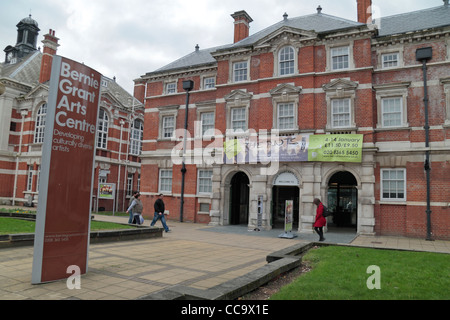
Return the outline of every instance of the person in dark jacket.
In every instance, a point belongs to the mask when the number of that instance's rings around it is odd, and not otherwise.
[[[155,202],[154,204],[154,208],[155,212],[154,213],[154,217],[151,223],[151,226],[154,226],[158,219],[161,219],[162,224],[165,230],[165,232],[169,232],[171,231],[167,225],[166,222],[164,213],[165,211],[165,205],[163,201],[163,194],[159,194],[158,198]]]
[[[323,215],[324,209],[323,205],[320,200],[321,199],[316,198],[315,200],[314,198],[314,203],[317,207],[316,214],[315,222],[313,226],[315,230],[318,234],[320,237],[319,241],[324,241],[325,239],[323,236],[323,228],[326,224],[326,219]]]

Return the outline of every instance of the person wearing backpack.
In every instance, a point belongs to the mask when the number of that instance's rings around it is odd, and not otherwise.
[[[320,237],[319,241],[324,241],[325,239],[323,236],[323,228],[326,224],[326,219],[323,214],[324,214],[324,206],[321,202],[320,199],[316,198],[313,203],[317,206],[315,222],[313,226],[315,230]]]

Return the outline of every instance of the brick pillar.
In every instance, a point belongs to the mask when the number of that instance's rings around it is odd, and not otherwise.
[[[41,42],[44,44],[43,51],[43,55],[41,65],[40,76],[40,80],[39,78],[40,83],[44,83],[50,80],[53,56],[57,53],[57,49],[59,46],[58,42],[59,40],[55,35],[55,31],[50,29],[48,34],[44,35],[44,40]]]

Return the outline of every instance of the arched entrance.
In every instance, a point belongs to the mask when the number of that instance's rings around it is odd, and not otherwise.
[[[293,222],[293,228],[298,228],[299,214],[299,196],[300,192],[298,179],[293,173],[289,172],[283,172],[277,176],[274,182],[272,193],[272,227],[275,229],[284,228],[285,220],[285,212],[286,200],[290,200],[294,201],[293,212],[294,221]]]
[[[246,174],[242,172],[237,172],[233,177],[231,181],[230,192],[230,225],[239,225],[243,224],[248,225],[249,213],[249,179]]]
[[[328,186],[328,208],[333,213],[332,218],[328,218],[330,227],[348,228],[357,229],[358,220],[357,222],[358,213],[357,210],[358,206],[357,202],[358,198],[357,180],[350,172],[342,171],[343,172],[338,172],[331,177]]]

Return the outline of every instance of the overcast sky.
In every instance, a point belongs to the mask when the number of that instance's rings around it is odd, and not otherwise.
[[[18,22],[30,14],[39,24],[40,31],[38,45],[42,47],[41,39],[51,29],[55,30],[60,44],[58,54],[77,61],[83,62],[109,78],[116,77],[119,84],[131,93],[133,89],[133,80],[148,72],[153,71],[195,50],[196,43],[202,49],[232,43],[234,26],[231,14],[244,9],[252,18],[250,33],[253,34],[282,20],[285,11],[290,18],[315,13],[319,4],[325,13],[356,21],[356,0],[227,0],[223,1],[211,0],[32,0],[1,0],[0,23],[0,49],[16,44]],[[387,16],[444,5],[442,0],[373,0],[376,15]],[[0,61],[4,62],[4,52],[0,53]]]

